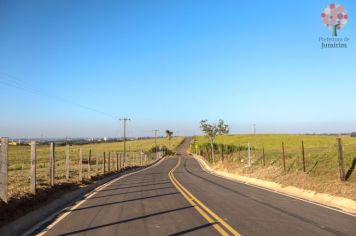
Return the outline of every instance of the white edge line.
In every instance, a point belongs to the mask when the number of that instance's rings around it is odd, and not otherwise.
[[[341,213],[354,217],[356,217],[356,215],[342,210],[337,208],[327,206],[313,201],[298,197],[288,194],[280,192],[279,191],[270,189],[253,184],[236,179],[221,175],[214,172],[206,169],[201,163],[202,160],[199,160],[199,158],[193,156],[193,159],[196,159],[202,169],[203,170],[207,173],[215,176],[235,182],[264,190],[274,193],[282,195],[288,197],[298,200],[306,202],[312,204],[322,207]]]
[[[40,236],[44,235],[50,230],[57,224],[67,216],[74,210],[84,203],[84,202],[92,197],[101,190],[106,187],[117,181],[132,175],[152,168],[161,163],[165,158],[162,158],[162,159],[153,165],[134,172],[129,173],[116,178],[106,183],[95,188],[95,189],[84,195],[84,198],[69,209],[65,208],[58,211],[37,224],[24,234],[24,235],[31,234],[31,232],[35,231],[37,225],[37,228],[54,217],[56,215],[62,214],[57,219],[39,233],[35,235]],[[67,210],[65,213],[61,214],[62,210],[63,211]]]

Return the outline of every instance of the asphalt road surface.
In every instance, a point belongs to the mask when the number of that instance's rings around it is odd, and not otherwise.
[[[116,181],[97,192],[88,199],[84,200],[80,206],[67,212],[65,217],[61,216],[41,233],[45,235],[235,235],[324,235],[356,235],[356,217],[313,204],[268,191],[214,176],[202,170],[197,161],[184,153],[189,142],[185,142],[180,148],[176,156],[165,159],[158,164],[150,168]]]

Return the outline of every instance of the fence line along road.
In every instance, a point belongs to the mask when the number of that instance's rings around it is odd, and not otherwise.
[[[300,171],[301,170],[308,174],[315,170],[316,167],[320,164],[318,159],[313,158],[314,155],[329,155],[333,158],[337,158],[338,165],[336,166],[334,171],[338,170],[340,179],[342,181],[347,181],[350,176],[346,174],[345,165],[345,147],[348,151],[348,162],[352,163],[349,172],[353,170],[352,164],[356,161],[356,143],[351,146],[343,145],[341,137],[337,137],[335,145],[328,147],[313,147],[306,149],[304,140],[300,144],[300,149],[288,149],[284,141],[281,142],[281,149],[267,149],[263,143],[261,143],[261,150],[256,149],[256,146],[251,147],[249,141],[245,147],[240,144],[236,145],[214,144],[214,153],[220,152],[220,159],[218,154],[215,161],[229,161],[242,164],[247,163],[244,167],[249,168],[260,165],[264,166],[273,165],[277,166],[285,172],[288,172],[292,170]],[[192,143],[190,146],[191,151],[204,157],[208,162],[212,163],[212,152],[210,144],[197,145],[196,143]],[[251,148],[255,153],[253,160],[251,155]],[[332,160],[324,158],[327,161],[332,162]],[[260,155],[255,154],[260,151]]]
[[[43,145],[38,145],[34,140],[25,146],[19,146],[17,152],[12,152],[12,146],[9,146],[9,138],[1,138],[0,167],[0,197],[3,202],[7,203],[12,196],[20,196],[27,193],[36,195],[40,189],[55,187],[60,184],[68,183],[73,184],[79,184],[83,182],[90,182],[109,174],[113,174],[122,171],[126,168],[145,166],[164,156],[163,150],[156,153],[128,152],[125,161],[122,152],[117,151],[104,151],[102,157],[99,151],[96,151],[95,163],[92,159],[93,148],[85,149],[82,146],[73,148],[69,144],[57,149],[55,143],[51,143],[45,149]],[[23,158],[18,161],[19,157]]]

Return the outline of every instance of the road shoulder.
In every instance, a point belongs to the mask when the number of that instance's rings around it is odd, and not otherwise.
[[[315,191],[306,190],[291,186],[284,187],[280,184],[274,182],[262,180],[254,178],[239,175],[216,170],[210,167],[201,156],[193,154],[193,156],[198,162],[203,170],[213,175],[227,179],[256,187],[295,198],[325,207],[356,217],[356,202],[350,199],[334,196],[328,194],[315,192]]]

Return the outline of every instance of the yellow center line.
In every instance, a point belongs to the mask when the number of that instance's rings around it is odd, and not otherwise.
[[[233,235],[240,236],[240,234],[233,228],[205,205],[191,193],[176,179],[174,175],[174,171],[178,168],[181,162],[181,158],[179,157],[176,165],[169,173],[169,177],[171,181],[178,190],[186,199],[204,218],[222,235],[229,235],[228,231],[229,232]],[[223,225],[225,229],[222,227]]]

